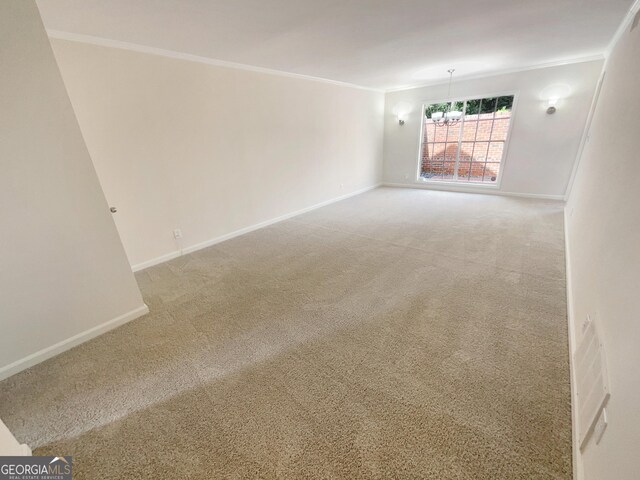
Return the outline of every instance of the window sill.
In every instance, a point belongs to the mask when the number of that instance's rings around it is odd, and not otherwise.
[[[421,184],[436,185],[450,186],[463,187],[470,187],[477,188],[475,187],[490,189],[499,189],[499,185],[497,182],[491,184],[476,182],[445,181],[431,180],[425,179],[421,177],[417,179],[417,182]]]

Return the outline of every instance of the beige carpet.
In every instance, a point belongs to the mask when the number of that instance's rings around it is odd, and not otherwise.
[[[152,313],[0,383],[0,416],[20,440],[36,447],[36,454],[74,455],[75,479],[350,478],[513,479],[571,479],[571,428],[564,271],[562,208],[559,203],[489,196],[387,188],[372,191],[152,268],[136,275]]]

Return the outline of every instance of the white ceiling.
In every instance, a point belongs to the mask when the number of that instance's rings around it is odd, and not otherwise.
[[[445,78],[447,68],[455,67],[457,76],[473,75],[592,56],[603,52],[631,5],[631,0],[221,0],[37,0],[46,28],[50,30],[86,35],[216,59],[384,89],[435,81]]]

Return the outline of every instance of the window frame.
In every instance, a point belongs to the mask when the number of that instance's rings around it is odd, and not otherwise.
[[[519,95],[519,90],[503,91],[499,93],[477,94],[460,97],[453,97],[450,101],[441,99],[433,100],[426,100],[421,102],[420,121],[421,122],[418,149],[418,157],[416,173],[416,182],[432,185],[457,186],[480,187],[478,188],[500,190],[504,170],[508,157],[510,141],[514,123]],[[422,153],[425,130],[425,123],[424,118],[426,106],[436,103],[464,102],[471,100],[498,97],[503,96],[514,96],[511,112],[510,122],[505,141],[497,179],[495,183],[490,183],[467,181],[443,180],[433,180],[425,178],[421,176],[422,166]],[[459,152],[456,161],[457,166],[459,163]]]

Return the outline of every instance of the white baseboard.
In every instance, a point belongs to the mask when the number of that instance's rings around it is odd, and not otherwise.
[[[409,188],[445,191],[460,193],[468,193],[506,196],[528,198],[564,201],[564,195],[534,194],[530,193],[508,192],[502,191],[495,188],[481,187],[470,187],[451,185],[438,185],[418,183],[408,183],[410,184],[384,182],[382,186],[401,188]]]
[[[0,380],[7,378],[19,372],[72,348],[93,338],[141,316],[149,312],[148,305],[145,304],[135,309],[90,329],[34,353],[1,368],[0,369]]]
[[[209,240],[186,247],[181,250],[177,250],[152,259],[132,266],[132,270],[136,272],[178,257],[182,255],[188,254],[231,239],[291,218],[345,199],[361,194],[379,187],[382,184],[376,184],[341,196],[333,198],[317,204],[264,221],[214,238]]]
[[[171,252],[141,263],[133,265],[131,267],[133,272],[137,272],[145,269],[168,261],[178,257],[182,255],[184,251],[176,250]]]
[[[578,442],[577,423],[577,388],[575,379],[574,356],[576,336],[576,321],[573,309],[572,278],[570,256],[570,246],[568,230],[568,219],[567,208],[565,205],[564,212],[565,265],[568,332],[569,364],[570,368],[571,402],[572,427],[573,477],[576,480],[584,480],[584,475],[580,455],[580,451]]]

